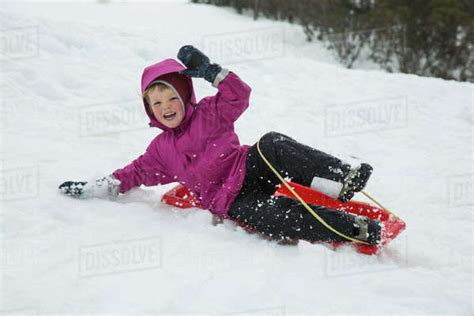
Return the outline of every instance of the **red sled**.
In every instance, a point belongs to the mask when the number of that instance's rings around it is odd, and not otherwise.
[[[405,222],[382,208],[363,202],[355,201],[351,201],[344,203],[337,199],[332,198],[318,191],[293,182],[289,182],[290,185],[303,200],[308,204],[313,204],[323,206],[331,209],[340,210],[349,213],[365,216],[371,219],[379,220],[383,224],[381,242],[375,245],[368,245],[350,241],[346,242],[330,242],[324,243],[331,245],[333,249],[349,244],[353,246],[357,252],[368,255],[372,255],[376,254],[392,240],[398,236],[406,227]],[[162,201],[170,205],[180,208],[189,208],[193,207],[202,208],[200,201],[184,186],[180,184],[163,195]],[[273,194],[276,196],[283,196],[291,198],[295,198],[291,192],[283,185]],[[242,226],[241,223],[236,223]]]

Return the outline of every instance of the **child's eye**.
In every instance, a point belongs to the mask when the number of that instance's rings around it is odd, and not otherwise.
[[[152,105],[156,107],[157,106],[161,105],[161,102],[156,102]]]
[[[170,98],[170,101],[177,100],[178,99],[175,95],[175,97]]]

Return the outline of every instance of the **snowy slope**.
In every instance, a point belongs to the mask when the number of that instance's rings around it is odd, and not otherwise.
[[[319,44],[307,44],[298,26],[240,16],[230,10],[180,1],[156,1],[152,3],[1,3],[0,12],[2,36],[1,59],[1,246],[2,261],[0,311],[6,315],[91,314],[288,315],[367,314],[386,315],[472,315],[472,171],[473,84],[376,71],[343,69]],[[195,209],[182,211],[160,203],[161,195],[173,186],[136,189],[120,197],[118,201],[91,200],[79,201],[58,195],[57,186],[65,180],[90,180],[123,166],[142,153],[158,131],[148,128],[138,93],[142,68],[165,57],[174,57],[180,46],[189,43],[201,48],[214,60],[238,73],[253,89],[251,106],[235,125],[242,143],[252,144],[267,131],[274,130],[290,135],[300,141],[347,159],[354,155],[374,165],[375,171],[367,190],[406,221],[408,229],[379,256],[367,258],[346,247],[335,252],[321,246],[300,242],[298,246],[280,246],[246,233],[228,222],[213,227],[211,213]],[[196,80],[198,99],[215,92],[207,83]]]

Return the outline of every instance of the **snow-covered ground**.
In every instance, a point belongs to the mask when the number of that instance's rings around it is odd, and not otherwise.
[[[1,282],[0,315],[96,314],[159,315],[177,314],[230,315],[325,315],[329,314],[388,315],[472,315],[472,249],[473,161],[472,157],[473,107],[473,84],[370,70],[347,70],[337,64],[331,54],[317,43],[307,44],[300,27],[238,15],[228,9],[187,3],[183,1],[125,2],[107,4],[70,2],[33,3],[3,2],[0,7],[1,51],[1,166],[0,177],[1,207]],[[210,213],[196,209],[182,211],[160,203],[161,195],[174,185],[136,189],[120,197],[118,201],[70,199],[59,194],[56,187],[65,180],[90,180],[113,171],[140,155],[159,130],[148,128],[138,92],[142,68],[165,57],[175,57],[180,45],[194,44],[214,60],[236,72],[253,88],[250,107],[235,125],[242,143],[252,144],[267,131],[274,130],[290,135],[300,141],[347,159],[354,155],[373,164],[376,169],[367,190],[407,222],[407,230],[378,256],[364,256],[346,247],[335,252],[323,246],[300,242],[298,246],[281,246],[246,233],[228,222],[213,227]],[[194,80],[199,99],[216,91],[204,81]]]

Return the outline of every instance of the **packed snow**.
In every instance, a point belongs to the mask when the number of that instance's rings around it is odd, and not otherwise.
[[[472,249],[473,161],[472,157],[473,107],[473,84],[401,74],[390,74],[374,69],[344,69],[320,43],[307,43],[299,26],[236,14],[231,9],[192,4],[183,0],[146,2],[2,2],[0,6],[1,62],[1,283],[0,314],[5,315],[119,315],[333,315],[472,315]],[[216,223],[209,212],[198,209],[182,210],[160,202],[161,196],[175,185],[138,188],[120,196],[117,200],[76,200],[60,195],[57,188],[64,180],[94,180],[122,167],[141,154],[160,130],[148,128],[139,93],[142,68],[164,58],[175,57],[180,46],[191,43],[209,55],[210,59],[232,70],[252,87],[251,105],[235,125],[242,144],[253,144],[265,133],[272,130],[284,133],[302,142],[350,161],[355,158],[371,163],[375,170],[366,190],[407,222],[407,229],[378,256],[365,256],[348,247],[335,250],[301,241],[297,246],[282,246],[247,233],[229,222]],[[203,80],[194,80],[198,99],[217,91]]]

